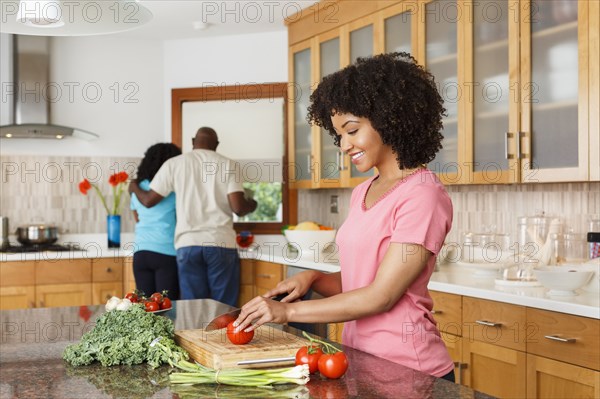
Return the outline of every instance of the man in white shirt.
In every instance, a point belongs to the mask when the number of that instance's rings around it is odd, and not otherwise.
[[[236,245],[232,214],[243,216],[254,211],[258,205],[255,200],[245,198],[239,164],[217,153],[218,139],[216,132],[211,128],[202,126],[193,139],[193,151],[170,159],[164,163],[151,182],[149,191],[141,190],[135,181],[130,182],[129,192],[135,194],[144,206],[151,207],[173,191],[176,195],[176,211],[177,221],[175,233],[175,244],[181,292],[181,299],[211,298],[237,307],[240,280],[239,261]]]

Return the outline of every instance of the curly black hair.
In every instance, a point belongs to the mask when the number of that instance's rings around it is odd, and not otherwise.
[[[358,59],[355,63],[325,77],[310,97],[311,104],[308,108],[307,120],[327,130],[334,139],[335,145],[339,147],[341,139],[334,130],[331,118],[334,114],[347,113],[368,119],[373,127],[380,135],[384,144],[393,147],[400,169],[413,168],[431,162],[442,147],[442,118],[446,113],[442,98],[438,92],[433,75],[417,64],[416,60],[408,53],[396,52]]]
[[[175,144],[169,143],[158,143],[149,147],[145,153],[137,171],[137,176],[136,180],[138,183],[146,179],[151,180],[155,175],[165,161],[182,153],[180,149]]]

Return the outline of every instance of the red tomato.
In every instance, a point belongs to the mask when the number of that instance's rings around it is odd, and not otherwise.
[[[339,378],[344,375],[348,367],[348,363],[346,355],[342,352],[337,352],[333,354],[324,354],[319,358],[318,363],[318,368],[320,373],[324,376],[331,379],[335,379]]]
[[[156,292],[152,294],[149,300],[160,304],[161,303],[163,299],[163,295],[157,292]]]
[[[300,348],[297,352],[295,356],[295,365],[300,365],[307,364],[309,367],[309,371],[311,374],[315,373],[318,369],[318,362],[323,353],[320,347],[316,345],[312,345],[310,346],[304,346]]]
[[[145,311],[150,312],[156,311],[160,309],[160,307],[158,303],[151,301],[149,301],[145,303]]]
[[[170,309],[172,306],[172,304],[170,299],[166,297],[164,297],[162,301],[159,306],[160,306],[160,309]]]
[[[237,333],[233,333],[235,328],[232,320],[227,326],[227,337],[229,341],[236,345],[241,345],[246,344],[252,340],[254,335],[254,331],[247,332],[243,331]]]
[[[137,303],[139,301],[138,296],[138,295],[132,292],[126,294],[125,298],[130,300],[133,303]]]

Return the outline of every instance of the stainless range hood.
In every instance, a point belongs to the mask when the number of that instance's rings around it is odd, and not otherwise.
[[[84,130],[52,124],[50,118],[50,109],[51,103],[48,97],[52,86],[49,81],[49,38],[44,36],[36,36],[14,35],[12,39],[13,53],[13,63],[12,86],[13,90],[6,90],[12,100],[11,119],[6,126],[4,119],[0,128],[0,139],[38,138],[51,139],[61,139],[69,137],[75,137],[90,140],[98,139],[98,135]]]

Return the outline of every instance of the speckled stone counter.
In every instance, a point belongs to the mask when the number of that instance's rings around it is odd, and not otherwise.
[[[172,399],[201,398],[403,398],[490,398],[468,388],[448,382],[350,348],[344,348],[349,360],[349,368],[345,376],[338,380],[329,380],[316,376],[305,386],[283,386],[273,390],[266,389],[220,386],[215,384],[200,386],[169,386],[168,381],[169,366],[164,366],[153,370],[145,365],[108,367],[103,367],[98,364],[74,368],[62,360],[62,352],[68,344],[78,341],[82,335],[93,327],[97,318],[104,312],[104,306],[84,306],[78,307],[18,310],[0,312],[0,398],[75,398],[79,399],[104,398],[167,398]],[[201,327],[215,316],[230,309],[227,305],[210,300],[174,301],[174,308],[163,315],[172,319],[177,330]],[[290,328],[290,332],[298,332]]]

